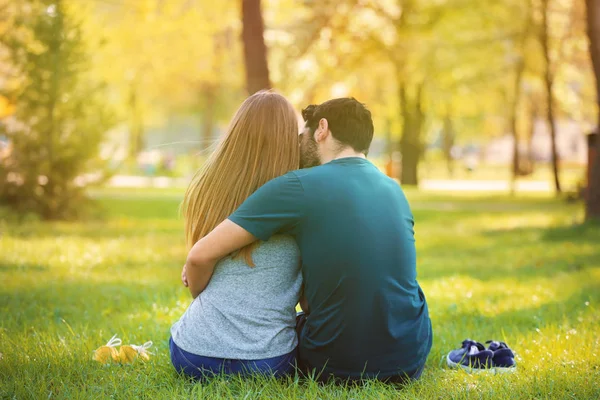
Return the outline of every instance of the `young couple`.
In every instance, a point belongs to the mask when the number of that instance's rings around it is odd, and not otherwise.
[[[183,203],[187,239],[190,249],[181,279],[195,298],[184,315],[171,328],[170,352],[176,370],[199,379],[215,374],[272,373],[279,376],[294,372],[295,366],[323,380],[338,378],[346,380],[375,379],[400,382],[420,377],[432,343],[432,330],[425,297],[416,279],[416,260],[412,214],[401,187],[366,159],[374,130],[371,115],[366,107],[352,98],[335,99],[303,109],[305,126],[299,137],[297,117],[292,105],[281,95],[271,92],[260,92],[249,97],[239,108],[218,147],[190,184]],[[295,306],[299,301],[306,314],[296,316]]]

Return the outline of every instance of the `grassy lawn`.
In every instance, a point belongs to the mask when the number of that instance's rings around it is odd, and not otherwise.
[[[534,196],[518,199],[450,194],[439,195],[407,192],[415,214],[419,264],[419,280],[428,299],[434,330],[434,345],[421,380],[403,388],[370,382],[358,387],[330,386],[293,378],[280,381],[265,379],[216,379],[207,384],[195,385],[177,376],[170,365],[168,346],[169,326],[182,314],[191,299],[178,280],[185,253],[177,207],[182,194],[179,190],[156,190],[149,192],[111,190],[96,195],[108,211],[103,220],[77,223],[0,223],[0,398],[226,398],[484,398],[600,398],[600,227],[575,225],[582,219],[582,206]],[[444,355],[467,337],[482,341],[489,339],[506,340],[517,353],[518,372],[508,375],[469,374],[445,368]],[[92,360],[93,351],[117,332],[125,344],[154,341],[152,360],[126,365],[102,366]]]

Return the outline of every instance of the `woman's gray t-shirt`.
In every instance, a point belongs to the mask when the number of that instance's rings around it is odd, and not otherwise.
[[[276,235],[253,250],[252,257],[256,267],[249,267],[242,257],[234,259],[229,257],[220,261],[216,266],[208,286],[191,304],[181,318],[171,328],[171,335],[176,345],[186,351],[197,355],[220,358],[254,360],[276,357],[290,352],[296,348],[297,342],[295,327],[296,306],[300,293],[302,281],[299,249],[294,239],[290,236]]]

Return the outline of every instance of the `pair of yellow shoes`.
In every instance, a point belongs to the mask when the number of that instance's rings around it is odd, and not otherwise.
[[[112,361],[124,364],[127,363],[132,363],[138,357],[146,361],[149,360],[149,355],[153,353],[147,351],[152,345],[152,341],[149,341],[140,346],[134,345],[122,345],[118,351],[115,346],[120,346],[122,342],[115,334],[107,343],[107,344],[96,349],[94,353],[93,359],[103,364],[105,364]]]

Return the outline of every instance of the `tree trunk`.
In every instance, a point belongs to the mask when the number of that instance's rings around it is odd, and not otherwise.
[[[61,69],[60,51],[62,32],[64,32],[64,6],[60,1],[55,4],[57,10],[56,15],[53,19],[52,39],[50,41],[48,50],[51,55],[51,82],[48,95],[47,111],[48,113],[47,140],[46,145],[48,163],[46,172],[47,182],[44,189],[46,198],[42,213],[43,219],[54,219],[58,217],[58,201],[55,181],[59,175],[55,169],[55,148],[56,143],[55,136],[59,135],[56,109],[60,94],[61,81],[63,78],[63,73]]]
[[[596,83],[597,100],[600,111],[600,0],[586,0],[587,14],[587,29],[590,45],[590,52]],[[591,177],[588,183],[588,189],[586,205],[586,220],[600,220],[600,162],[598,159],[600,156],[600,138],[596,137],[596,159],[593,165],[588,166],[591,170]],[[598,115],[599,119],[597,125],[596,132],[600,134],[600,113]]]
[[[401,142],[401,151],[402,155],[401,162],[401,183],[404,185],[418,185],[418,174],[419,152],[419,147],[412,142],[403,140]]]
[[[132,159],[136,159],[138,155],[141,151],[143,146],[143,124],[140,107],[138,99],[137,86],[137,79],[135,79],[131,82],[128,102],[130,115],[129,122],[129,137],[130,141],[129,146],[129,157]]]
[[[200,150],[202,155],[206,155],[207,150],[211,147],[213,134],[215,127],[216,116],[220,91],[220,78],[224,68],[224,53],[227,49],[228,45],[229,28],[218,33],[213,36],[213,63],[211,68],[214,77],[218,77],[213,81],[207,81],[202,83],[199,89],[202,121],[202,130],[200,136]]]
[[[387,155],[386,170],[386,175],[394,179],[399,178],[395,173],[394,156],[393,158],[394,152],[394,148],[392,134],[392,120],[388,117],[386,120],[386,148],[385,150]]]
[[[554,178],[555,190],[558,195],[561,191],[561,187],[559,177],[559,171],[558,164],[559,164],[556,140],[557,133],[554,115],[554,103],[553,92],[554,78],[551,66],[548,26],[548,6],[549,0],[542,0],[543,9],[542,14],[543,20],[541,34],[541,41],[545,63],[545,72],[544,81],[546,90],[547,110],[547,122],[550,129],[551,139],[551,160]]]
[[[539,115],[538,107],[535,103],[535,100],[532,100],[530,114],[530,123],[528,132],[527,143],[527,153],[528,171],[532,173],[534,169],[535,163],[535,158],[533,142],[537,120]]]
[[[418,185],[418,167],[422,148],[420,138],[423,123],[422,96],[423,85],[421,84],[416,88],[416,92],[413,99],[407,93],[406,87],[403,83],[400,87],[400,101],[403,120],[402,137],[400,141],[400,151],[402,156],[401,165],[401,183],[404,185]]]
[[[511,103],[510,106],[510,128],[513,138],[512,174],[511,185],[511,194],[515,195],[516,189],[516,182],[520,173],[520,165],[521,167],[519,151],[519,136],[517,130],[517,108],[519,104],[521,83],[525,65],[524,60],[521,59],[518,63],[516,69]]]
[[[450,113],[449,111],[444,118],[443,127],[443,141],[442,145],[448,173],[451,178],[453,177],[454,167],[454,162],[452,154],[452,149],[454,145],[455,138],[455,134]]]
[[[251,95],[262,89],[267,89],[271,87],[269,77],[269,73],[267,59],[267,51],[264,39],[264,27],[261,9],[261,0],[242,0],[242,20],[243,26],[242,35],[244,47],[244,55],[245,63],[247,92]]]
[[[212,139],[215,123],[215,119],[216,85],[207,83],[203,87],[201,91],[203,97],[202,102],[204,106],[202,112],[202,123],[201,142],[200,149],[203,156],[206,152],[210,147],[212,143]]]

